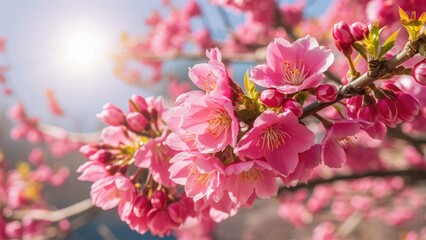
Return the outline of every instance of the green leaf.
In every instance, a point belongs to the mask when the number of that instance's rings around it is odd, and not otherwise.
[[[390,50],[395,46],[395,42],[400,30],[398,30],[390,36],[383,44],[380,50],[380,52],[378,56],[380,59],[383,56]]]
[[[353,46],[358,53],[365,59],[367,60],[367,52],[366,48],[362,45],[356,42],[353,45]]]
[[[410,19],[406,12],[400,7],[399,8],[399,12],[401,23],[403,24],[409,21]]]
[[[248,71],[247,71],[244,78],[244,86],[247,93],[250,99],[256,100],[258,98],[259,94],[256,89],[254,82],[249,79],[249,76]]]

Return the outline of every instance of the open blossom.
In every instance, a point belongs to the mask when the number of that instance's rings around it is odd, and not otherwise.
[[[194,152],[182,152],[175,155],[171,160],[173,164],[169,169],[171,179],[178,184],[186,186],[185,187],[186,196],[190,197],[196,202],[203,198],[210,199],[217,203],[223,196],[225,179],[226,179],[223,165],[215,156],[207,156]]]
[[[350,137],[354,135],[359,132],[365,123],[361,121],[351,120],[335,122],[327,131],[323,139],[321,146],[321,158],[326,166],[334,168],[340,168],[346,161],[346,154],[344,150],[348,145],[352,143]]]
[[[276,179],[276,174],[273,173],[271,166],[265,162],[261,161],[249,161],[245,162],[234,163],[227,166],[225,170],[227,176],[225,188],[228,190],[231,200],[237,204],[245,204],[250,198],[254,194],[260,198],[268,198],[277,194],[278,186]]]
[[[167,131],[164,131],[162,135],[158,138],[152,139],[144,145],[136,152],[135,157],[135,165],[142,168],[149,168],[152,172],[152,176],[155,181],[164,185],[171,188],[175,184],[170,180],[169,175],[168,169],[171,165],[170,160],[175,153],[176,152],[163,143],[167,136]]]
[[[223,149],[229,145],[233,147],[236,145],[237,137],[239,129],[239,123],[236,117],[232,103],[228,98],[216,95],[212,95],[200,96],[199,92],[191,92],[178,98],[177,102],[178,106],[170,110],[168,119],[165,120],[169,125],[176,126],[176,125],[187,133],[195,136],[195,144],[198,150],[202,153],[211,153],[223,150]],[[176,111],[180,113],[178,117],[170,115],[177,112]],[[180,98],[184,98],[183,102]],[[175,127],[171,127],[173,131]]]
[[[133,184],[127,177],[121,176],[109,176],[95,182],[91,188],[90,194],[94,205],[103,209],[106,210],[116,207],[118,204],[118,210],[119,214],[122,219],[126,217],[131,213],[133,205],[134,198],[136,197],[136,190]]]
[[[291,94],[306,89],[314,87],[322,80],[322,73],[326,71],[333,61],[334,57],[330,50],[327,50],[323,47],[318,45],[316,39],[309,36],[297,40],[292,44],[282,38],[276,38],[275,41],[269,44],[266,51],[266,58],[267,64],[258,65],[251,70],[251,75],[255,83],[263,87],[270,88],[275,88],[285,94]]]
[[[268,163],[277,171],[285,177],[294,171],[298,163],[298,154],[307,150],[314,144],[314,134],[306,127],[299,123],[298,119],[291,111],[287,111],[278,115],[270,109],[261,114],[255,121],[252,129],[245,134],[240,141],[235,151],[237,155],[244,159],[251,159],[255,160],[265,158]]]

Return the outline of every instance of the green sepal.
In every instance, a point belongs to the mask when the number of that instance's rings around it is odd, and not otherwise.
[[[248,71],[247,71],[244,78],[244,86],[247,93],[248,97],[256,101],[259,97],[259,93],[258,93],[256,88],[254,82],[249,79],[249,76]]]

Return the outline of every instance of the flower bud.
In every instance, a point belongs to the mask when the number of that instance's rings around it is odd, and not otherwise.
[[[79,150],[81,154],[82,153],[85,157],[89,158],[90,156],[98,151],[98,147],[97,149],[96,145],[89,144],[85,144],[87,145],[83,145]]]
[[[142,217],[147,215],[149,211],[152,207],[150,202],[146,196],[145,195],[141,195],[137,197],[134,203],[133,211],[136,216],[138,217]]]
[[[334,85],[326,84],[321,84],[323,85],[319,85],[316,89],[316,98],[317,98],[319,102],[326,103],[332,102],[336,99],[338,95],[338,91],[336,87]]]
[[[369,30],[367,25],[361,22],[354,22],[350,27],[351,34],[352,34],[356,41],[362,40],[363,38],[369,34]]]
[[[112,126],[119,126],[123,123],[124,119],[124,116],[122,112],[119,108],[114,105],[110,103],[104,105],[102,113],[95,115],[105,123]]]
[[[148,122],[147,120],[141,113],[137,112],[132,112],[128,114],[127,113],[126,120],[128,125],[132,131],[137,132],[142,132],[145,128]]]
[[[273,88],[263,90],[260,96],[260,100],[267,106],[272,107],[277,107],[281,106],[284,100],[284,95],[277,90]]]
[[[297,117],[298,117],[302,116],[303,112],[303,108],[301,104],[298,102],[292,99],[287,99],[283,101],[282,107],[283,109],[287,109],[294,113]]]
[[[404,121],[412,121],[419,113],[420,108],[418,100],[411,95],[403,92],[397,92],[396,95],[397,100],[398,118],[399,118]]]
[[[397,117],[398,113],[397,107],[395,102],[391,99],[387,97],[382,97],[384,98],[379,99],[377,103],[377,111],[379,115],[379,116],[386,124],[391,126],[395,125],[395,121]]]
[[[89,156],[89,159],[93,161],[97,161],[103,163],[107,163],[111,161],[113,157],[113,154],[110,152],[104,149],[101,149],[99,150],[93,154]]]
[[[202,13],[201,12],[200,8],[196,1],[192,0],[189,0],[186,5],[183,7],[182,11],[185,16],[192,17],[198,16]]]
[[[354,38],[351,33],[350,26],[346,23],[342,21],[336,24],[335,24],[332,30],[332,34],[335,41],[335,44],[339,51],[343,52],[343,53],[348,56],[352,53],[352,49],[351,45],[354,41]]]
[[[132,95],[132,96],[129,100],[129,111],[132,112],[139,112],[144,111],[147,109],[148,105],[146,101],[142,96],[136,95]]]
[[[186,219],[187,215],[187,211],[182,203],[178,202],[174,202],[169,205],[168,206],[167,210],[170,217],[173,221],[180,224],[184,222]]]
[[[359,113],[359,119],[361,119],[370,122],[376,122],[376,121],[378,117],[376,109],[377,108],[373,105],[369,105],[362,107]]]
[[[154,208],[161,209],[166,206],[167,202],[167,197],[165,192],[158,190],[154,192],[152,197],[151,199],[151,203]]]
[[[416,82],[422,85],[426,85],[426,59],[423,60],[419,62],[414,66],[412,71],[412,75]]]

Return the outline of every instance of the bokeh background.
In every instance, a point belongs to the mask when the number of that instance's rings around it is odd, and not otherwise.
[[[95,116],[106,102],[111,102],[121,107],[126,107],[128,97],[135,93],[145,96],[166,94],[166,80],[154,86],[143,88],[132,86],[118,79],[113,73],[112,55],[119,50],[120,34],[126,32],[132,35],[143,35],[148,31],[143,22],[155,9],[162,14],[168,14],[162,10],[161,0],[92,0],[88,1],[26,0],[0,0],[0,36],[6,39],[6,52],[0,55],[0,63],[9,67],[6,73],[7,86],[13,90],[13,94],[9,96],[0,94],[0,146],[4,151],[9,164],[13,165],[15,161],[26,159],[30,150],[34,146],[24,141],[10,141],[9,132],[13,124],[7,118],[7,109],[18,101],[22,101],[31,116],[37,116],[41,122],[62,127],[73,132],[96,132],[104,126]],[[54,165],[67,164],[72,173],[68,182],[59,188],[47,188],[45,191],[48,201],[61,208],[89,197],[90,184],[77,181],[76,168],[86,160],[77,153],[61,158],[50,157],[49,161]],[[88,224],[69,236],[68,239],[90,239],[105,238],[132,239],[140,237],[119,220],[115,211],[101,212]],[[69,58],[70,41],[81,34],[88,34],[94,38],[97,46],[95,60],[84,63]],[[259,209],[254,216],[249,210],[244,210],[239,220],[228,220],[232,222],[243,220],[246,227],[232,233],[240,234],[256,223],[270,224],[281,220],[277,218],[267,218],[274,212],[273,203],[271,209]],[[226,30],[220,19],[219,13],[204,0],[199,0],[200,6],[214,30],[213,37],[217,39],[224,38]],[[167,64],[163,69],[177,74],[181,81],[187,81],[187,69],[196,62],[180,61]],[[47,89],[53,90],[65,113],[62,117],[54,116],[48,108],[46,94]],[[317,16],[323,14],[330,2],[329,0],[307,1],[306,16]],[[235,25],[242,20],[242,16],[229,12],[231,23]],[[226,222],[218,229],[218,234],[226,235],[230,230]],[[270,237],[287,229],[274,230],[267,230]],[[193,21],[193,29],[199,27],[202,23]],[[186,1],[171,1],[176,5],[181,5]],[[263,215],[265,219],[251,217]],[[144,235],[143,239],[150,239],[150,235]],[[250,65],[238,66],[246,69]]]

